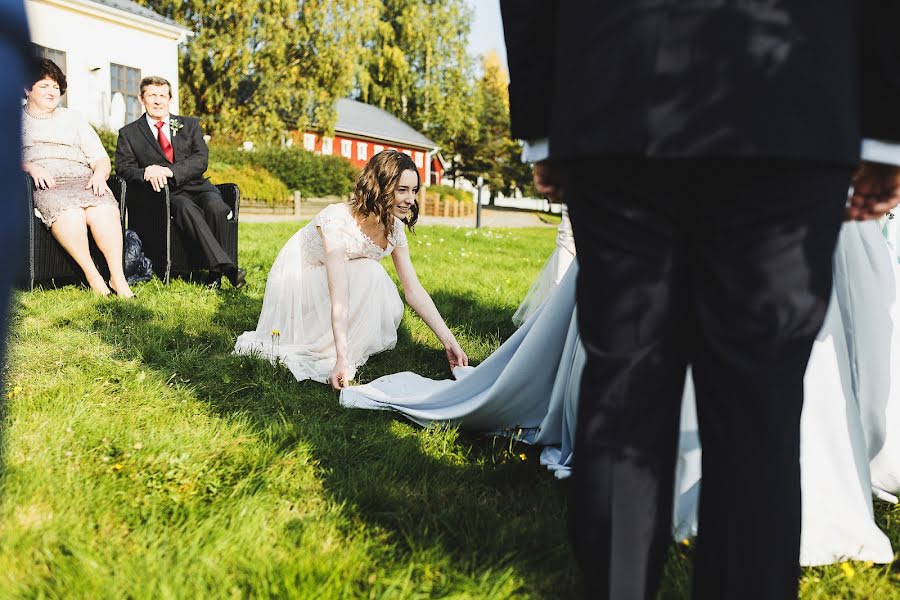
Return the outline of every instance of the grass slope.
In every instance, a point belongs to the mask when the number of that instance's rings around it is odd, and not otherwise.
[[[242,224],[241,263],[250,271],[245,292],[212,291],[180,281],[166,287],[155,281],[139,286],[135,302],[102,299],[76,287],[20,294],[14,316],[0,470],[0,598],[566,598],[578,594],[577,572],[565,535],[565,486],[539,467],[536,450],[500,439],[473,438],[450,428],[420,429],[387,413],[342,410],[334,393],[321,384],[294,381],[286,370],[255,358],[231,356],[235,335],[254,326],[260,309],[268,267],[297,224]],[[410,247],[421,279],[473,361],[481,361],[514,331],[509,319],[553,246],[553,230],[470,230],[421,226]],[[889,568],[856,564],[803,571],[803,598],[900,598],[898,575]],[[446,377],[446,362],[437,340],[419,319],[407,309],[396,350],[372,358],[357,374],[363,382],[396,370],[411,370],[430,377]],[[690,547],[672,549],[661,598],[686,598],[690,568]],[[879,522],[900,547],[900,511],[879,507]]]

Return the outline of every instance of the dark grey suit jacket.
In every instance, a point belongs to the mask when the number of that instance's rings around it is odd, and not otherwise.
[[[170,194],[174,195],[182,192],[193,193],[207,191],[215,192],[217,188],[202,176],[208,168],[208,151],[199,122],[196,118],[184,116],[170,115],[170,119],[174,119],[184,124],[172,137],[170,141],[173,147],[174,162],[170,163],[165,156],[154,134],[150,129],[145,115],[141,115],[137,120],[122,127],[119,132],[116,151],[116,174],[130,183],[143,183],[144,168],[151,165],[159,165],[169,167],[175,176],[169,180]]]
[[[567,159],[607,155],[631,155],[653,157],[772,157],[854,164],[858,161],[861,136],[900,141],[900,36],[895,33],[900,22],[900,1],[886,0],[501,0],[511,79],[510,98],[513,135],[525,139],[549,137],[551,158]]]

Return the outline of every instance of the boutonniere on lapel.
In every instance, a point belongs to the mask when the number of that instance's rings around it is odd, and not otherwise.
[[[183,123],[178,120],[172,117],[169,121],[169,125],[171,133],[173,138],[176,136],[178,131],[183,127]]]

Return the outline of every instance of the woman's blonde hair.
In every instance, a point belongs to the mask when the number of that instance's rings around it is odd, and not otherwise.
[[[407,154],[393,150],[385,150],[373,156],[367,163],[357,178],[354,193],[349,205],[354,212],[365,217],[374,213],[389,235],[393,230],[394,218],[390,210],[395,191],[402,173],[407,170],[415,172],[417,177],[417,187],[421,184],[418,171],[414,162]],[[419,211],[418,202],[414,202],[410,209],[410,215],[403,221],[411,232],[417,220]]]

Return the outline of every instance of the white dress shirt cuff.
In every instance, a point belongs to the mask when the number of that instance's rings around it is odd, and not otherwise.
[[[539,162],[548,158],[549,156],[549,138],[541,138],[535,140],[525,141],[523,146],[522,157],[522,162]]]
[[[873,162],[900,166],[900,143],[882,142],[884,141],[869,139],[863,139],[861,154],[863,160]]]

